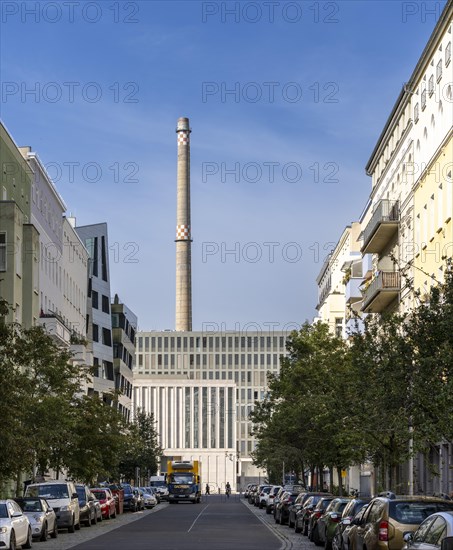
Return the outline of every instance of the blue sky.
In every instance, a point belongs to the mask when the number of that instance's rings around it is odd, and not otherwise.
[[[141,330],[174,328],[176,191],[176,121],[179,116],[189,116],[192,128],[191,149],[193,312],[194,328],[242,329],[249,323],[280,328],[313,319],[318,293],[315,280],[324,259],[347,225],[360,217],[372,184],[363,170],[401,88],[413,70],[445,2],[360,1],[316,2],[243,2],[154,1],[2,2],[0,76],[2,81],[1,116],[16,142],[37,151],[78,224],[109,223],[112,288],[138,316]]]

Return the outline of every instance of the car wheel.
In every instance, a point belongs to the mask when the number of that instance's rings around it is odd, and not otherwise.
[[[111,518],[115,519],[116,517],[116,507],[114,511],[112,515],[111,513]]]
[[[75,531],[75,525],[74,520],[75,522],[74,517],[72,523],[68,528],[68,533],[74,533]]]
[[[92,526],[97,524],[97,513],[95,509],[94,513],[95,512],[91,521]]]
[[[274,519],[275,519],[275,523],[280,524],[280,518],[276,515],[278,514],[275,514]]]
[[[58,536],[58,527],[56,521],[55,521],[54,525],[54,529],[51,534],[51,538],[56,539]]]
[[[27,538],[26,542],[22,545],[22,548],[26,549],[30,549],[32,546],[32,537],[31,528],[29,528],[28,531]]]
[[[303,535],[307,536],[308,534],[308,524],[307,522],[303,522],[303,530],[302,528]]]
[[[79,521],[76,525],[75,523],[75,530],[80,530],[81,528],[81,524],[79,519]]]
[[[40,539],[40,541],[46,541],[48,536],[48,530],[47,523],[44,523]]]
[[[325,550],[332,550],[332,542],[328,540],[327,536],[327,532],[326,535],[326,539],[324,545]]]
[[[266,514],[270,514],[269,515],[271,514],[271,509],[268,507],[266,507]]]
[[[289,528],[294,528],[294,524],[295,526],[294,522],[290,521],[292,520],[290,519],[289,518],[288,523]]]
[[[297,520],[296,521],[294,525],[295,534],[296,533],[301,533],[302,529],[299,526]]]
[[[15,534],[13,530],[11,533],[10,540],[10,549],[12,550],[16,550],[17,547],[16,544]]]
[[[86,527],[90,527],[91,525],[91,520],[89,516],[85,521],[84,523]]]
[[[340,535],[337,533],[336,533],[333,538],[332,543],[332,550],[341,550],[341,542]]]
[[[106,519],[109,520],[111,519],[111,516],[110,509],[109,507]]]

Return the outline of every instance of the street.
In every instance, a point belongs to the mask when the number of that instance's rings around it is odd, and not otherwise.
[[[288,539],[288,528],[274,525],[271,521],[272,516],[266,516],[263,511],[253,507],[237,494],[228,499],[223,495],[203,496],[201,504],[195,505],[182,503],[170,505],[162,504],[151,511],[140,512],[133,514],[126,513],[110,523],[105,521],[93,527],[85,528],[72,536],[61,530],[57,540],[49,540],[45,543],[36,543],[33,547],[45,550],[112,550],[128,548],[148,550],[151,545],[162,550],[199,550],[201,545],[208,550],[281,550],[295,547]],[[279,536],[280,530],[285,536]],[[298,535],[297,540],[302,540]]]

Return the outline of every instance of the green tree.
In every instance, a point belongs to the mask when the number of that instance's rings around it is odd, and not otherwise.
[[[158,468],[158,461],[163,452],[158,442],[158,434],[155,425],[154,415],[138,409],[135,414],[134,421],[128,426],[128,430],[125,453],[119,467],[121,476],[128,481],[136,480],[137,470],[140,474],[140,477],[143,478],[156,473]]]

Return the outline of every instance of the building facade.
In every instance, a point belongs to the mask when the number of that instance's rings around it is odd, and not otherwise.
[[[75,231],[88,250],[89,258],[88,280],[87,331],[89,338],[92,342],[93,362],[95,369],[92,392],[101,396],[105,395],[107,401],[111,401],[108,395],[115,391],[115,377],[113,363],[113,352],[112,329],[110,281],[108,237],[106,222],[92,225],[75,226]]]
[[[136,362],[134,381],[133,407],[154,413],[161,444],[165,456],[179,456],[189,460],[191,456],[202,456],[204,472],[209,459],[210,482],[224,481],[225,475],[239,487],[251,481],[264,479],[265,473],[252,464],[252,453],[256,445],[249,416],[255,402],[263,399],[267,389],[267,373],[279,373],[281,357],[286,355],[286,340],[289,334],[285,331],[209,332],[141,332],[137,333]],[[198,412],[192,418],[188,416],[188,406],[195,407]],[[184,428],[187,417],[192,419],[185,433]],[[168,416],[168,403],[172,416]]]
[[[137,317],[125,304],[121,303],[116,293],[113,302],[111,305],[112,329],[113,349],[113,361],[115,381],[115,388],[119,392],[118,401],[118,409],[128,422],[131,418],[133,378],[133,372],[135,364],[135,344],[138,320]]]

